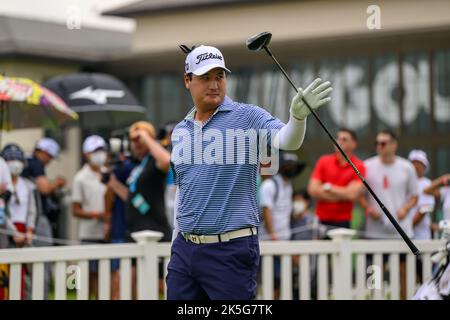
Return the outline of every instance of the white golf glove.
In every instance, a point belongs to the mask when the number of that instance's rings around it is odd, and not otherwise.
[[[311,112],[303,101],[302,97],[304,98],[312,109],[316,109],[332,100],[329,95],[332,90],[331,84],[329,81],[322,83],[322,79],[317,78],[305,89],[298,88],[299,92],[294,97],[291,103],[290,112],[293,117],[298,120],[304,120]]]

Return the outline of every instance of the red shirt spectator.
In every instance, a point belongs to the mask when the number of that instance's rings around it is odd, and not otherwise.
[[[339,160],[338,155],[334,154],[330,154],[321,157],[316,165],[312,174],[311,179],[315,179],[321,182],[323,185],[329,182],[330,186],[325,186],[325,189],[331,187],[332,190],[334,186],[345,187],[354,181],[359,184],[362,184],[359,178],[350,165],[346,162],[342,165]],[[316,214],[321,221],[333,221],[338,222],[351,220],[351,214],[353,207],[353,201],[344,199],[337,201],[318,200],[316,207]],[[362,175],[365,176],[365,168],[363,162],[354,155],[349,157],[350,159]]]
[[[350,165],[337,150],[336,154],[323,155],[318,161],[314,169],[309,183],[308,190],[312,197],[317,200],[316,213],[320,221],[327,225],[350,228],[350,223],[352,216],[353,203],[361,193],[363,184]],[[361,174],[363,177],[365,174],[365,168],[363,162],[352,154],[357,144],[356,136],[353,131],[346,129],[340,129],[338,133],[337,141]]]

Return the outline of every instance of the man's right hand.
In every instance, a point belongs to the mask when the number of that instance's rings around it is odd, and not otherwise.
[[[306,101],[312,109],[316,109],[328,102],[332,99],[328,96],[331,92],[333,90],[329,81],[322,83],[322,79],[317,78],[304,90],[298,87],[298,93],[293,99],[291,105],[290,112],[293,117],[298,120],[304,120],[311,112],[303,100],[307,100]]]

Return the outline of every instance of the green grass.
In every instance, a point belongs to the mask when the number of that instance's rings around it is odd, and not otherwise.
[[[49,287],[49,295],[48,300],[55,300],[55,289],[54,282],[53,278],[50,282]],[[77,300],[77,292],[74,288],[74,290],[66,290],[66,300]]]
[[[76,290],[67,290],[66,296],[66,300],[77,300],[77,295]],[[54,290],[50,290],[49,295],[49,300],[55,300],[55,297]]]

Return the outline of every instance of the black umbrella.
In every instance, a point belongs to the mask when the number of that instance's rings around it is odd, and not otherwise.
[[[96,128],[119,128],[128,126],[135,121],[144,119],[145,108],[139,104],[135,97],[123,83],[118,79],[110,75],[98,73],[78,73],[68,75],[58,76],[51,78],[42,84],[51,90],[61,97],[69,107],[78,113],[80,117],[79,123],[82,127],[87,129]]]

